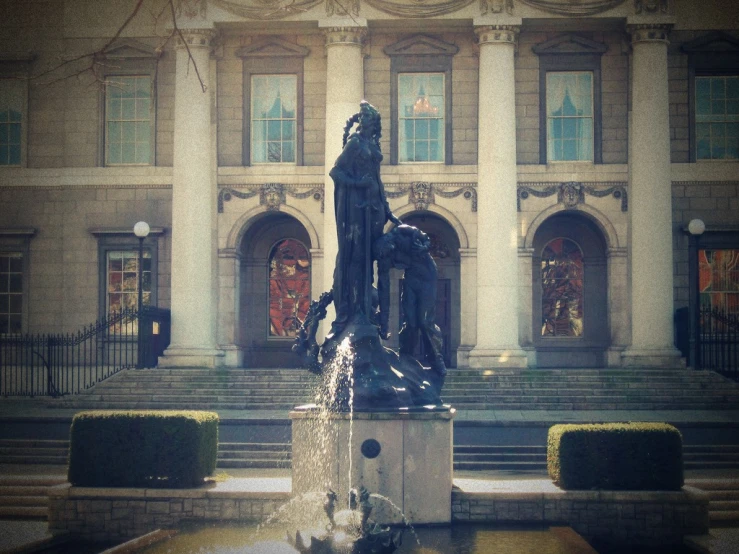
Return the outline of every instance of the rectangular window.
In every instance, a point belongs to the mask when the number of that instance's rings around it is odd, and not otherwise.
[[[712,160],[739,159],[739,76],[709,76],[695,77],[696,160]]]
[[[148,75],[110,75],[106,84],[105,147],[106,164],[152,164],[152,133],[153,129],[152,104],[152,78]]]
[[[296,163],[297,112],[297,75],[253,75],[251,82],[251,163]]]
[[[443,162],[445,158],[444,150],[445,140],[445,73],[399,73],[398,78],[398,128],[399,162]]]
[[[0,166],[14,166],[21,165],[22,135],[22,124],[24,104],[25,83],[18,79],[1,79],[0,84]]]
[[[569,161],[593,161],[594,127],[593,90],[593,73],[588,71],[582,72],[546,72],[547,155],[548,162]]]
[[[23,257],[21,253],[9,252],[0,253],[0,334],[15,333],[20,333],[22,329],[23,278]]]
[[[131,309],[135,310],[138,306],[138,250],[113,250],[107,252],[107,263],[106,280],[107,284],[106,305],[106,312],[115,312],[125,309]],[[151,305],[152,276],[151,267],[151,253],[145,250],[143,257],[143,273],[142,277],[143,305]]]

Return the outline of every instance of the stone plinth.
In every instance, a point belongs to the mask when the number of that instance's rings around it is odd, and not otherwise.
[[[321,414],[310,410],[297,410],[290,413],[292,424],[292,448],[293,496],[313,491],[335,490],[339,496],[340,504],[337,508],[344,508],[349,490],[354,487],[364,486],[370,493],[382,495],[394,503],[371,497],[374,508],[370,518],[383,524],[401,523],[404,517],[412,524],[450,523],[451,517],[453,410],[421,412],[369,412]]]

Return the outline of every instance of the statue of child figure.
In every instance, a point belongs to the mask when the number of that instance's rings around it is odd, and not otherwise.
[[[430,240],[427,234],[413,226],[401,224],[379,238],[374,244],[374,255],[378,263],[378,285],[380,334],[386,340],[389,336],[388,324],[390,299],[389,286],[390,282],[389,272],[391,268],[404,269],[404,275],[401,297],[404,318],[399,335],[400,353],[412,356],[420,335],[424,345],[426,354],[424,362],[442,377],[446,375],[446,369],[442,353],[443,341],[441,332],[435,321],[435,312],[437,277],[436,265],[430,253]]]

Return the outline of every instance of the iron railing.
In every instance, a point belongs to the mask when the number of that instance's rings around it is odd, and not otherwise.
[[[739,380],[739,317],[735,314],[728,314],[716,308],[702,307],[699,314],[696,355],[696,368],[715,371],[735,380]]]
[[[140,313],[135,310],[125,310],[113,313],[76,333],[64,334],[33,334],[0,336],[0,396],[56,396],[78,393],[115,374],[123,369],[156,367],[158,356],[162,355],[170,340],[170,310],[145,306]]]

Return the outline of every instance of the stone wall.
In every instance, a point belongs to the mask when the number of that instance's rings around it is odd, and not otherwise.
[[[158,529],[175,528],[183,521],[201,521],[218,520],[224,522],[261,522],[280,506],[289,500],[289,494],[284,492],[262,492],[256,493],[213,491],[207,488],[175,490],[112,488],[93,488],[73,487],[67,484],[51,488],[49,494],[49,530],[54,534],[68,532],[75,536],[90,540],[130,539]]]
[[[655,545],[682,544],[684,535],[703,534],[709,532],[708,494],[690,487],[684,487],[681,492],[585,491],[520,492],[482,493],[454,492],[452,496],[452,522],[531,523],[553,523],[569,525],[589,541],[603,541],[610,545]]]

